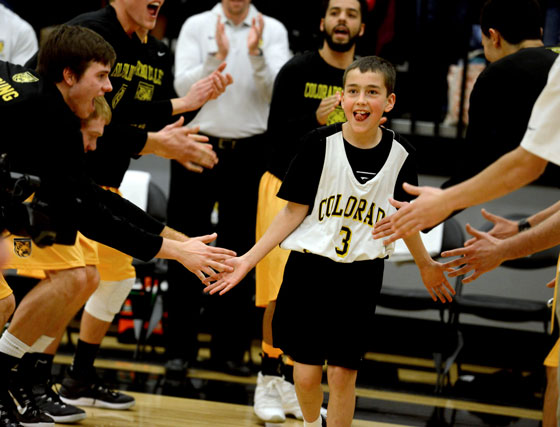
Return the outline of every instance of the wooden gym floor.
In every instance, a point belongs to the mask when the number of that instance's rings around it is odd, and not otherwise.
[[[542,395],[538,386],[534,387],[530,380],[531,372],[521,372],[508,378],[499,368],[475,365],[463,365],[462,370],[477,378],[488,377],[476,386],[458,377],[455,369],[450,377],[455,386],[439,395],[433,392],[435,377],[432,360],[419,358],[377,353],[368,353],[363,376],[358,378],[356,413],[353,426],[396,427],[427,426],[501,426],[538,427],[542,416],[540,406]],[[85,407],[88,417],[79,425],[100,427],[109,426],[265,426],[253,413],[252,404],[259,358],[258,349],[255,345],[251,357],[255,374],[250,377],[236,377],[204,368],[205,350],[200,350],[200,363],[189,371],[184,381],[170,382],[164,380],[163,353],[160,347],[148,348],[143,361],[129,361],[136,346],[117,343],[115,337],[106,337],[96,364],[99,373],[106,381],[133,395],[137,401],[136,406],[126,412]],[[71,363],[71,348],[63,346],[55,359],[55,377],[60,378],[67,365]],[[283,426],[303,426],[300,421],[288,419]],[[507,388],[516,388],[520,397],[509,399],[511,391]],[[368,378],[371,373],[379,380],[372,385]]]

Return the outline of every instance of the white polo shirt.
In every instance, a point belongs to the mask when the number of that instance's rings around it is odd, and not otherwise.
[[[234,81],[218,99],[207,102],[189,125],[200,125],[201,132],[217,137],[232,138],[243,138],[264,133],[266,129],[270,103],[274,81],[278,72],[290,57],[287,31],[282,23],[273,18],[264,16],[264,25],[261,44],[262,56],[253,56],[248,54],[247,39],[253,18],[258,16],[258,10],[251,4],[247,18],[240,24],[236,25],[226,18],[220,2],[212,10],[190,17],[183,25],[177,41],[175,56],[175,88],[179,96],[184,96],[195,82],[208,75],[220,65],[221,61],[214,56],[218,49],[215,39],[217,19],[221,17],[229,43],[226,72],[231,74]]]
[[[0,3],[0,60],[6,61],[20,65],[24,65],[38,50],[38,44],[35,32],[31,25],[9,9]]]
[[[550,70],[547,83],[534,105],[526,132],[521,143],[522,147],[531,153],[558,165],[560,165],[560,60],[556,59]]]

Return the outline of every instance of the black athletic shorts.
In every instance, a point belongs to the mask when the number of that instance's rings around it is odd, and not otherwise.
[[[361,360],[371,342],[375,309],[382,283],[384,263],[383,259],[379,259],[340,264],[325,257],[306,253],[292,252],[288,259],[273,318],[273,338],[274,346],[280,348],[297,362],[312,365],[323,365],[326,360],[329,365],[344,367],[350,369],[358,369]]]

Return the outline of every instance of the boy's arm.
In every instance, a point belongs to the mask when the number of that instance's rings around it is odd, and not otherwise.
[[[205,281],[208,285],[204,291],[213,294],[218,292],[222,295],[238,284],[252,268],[273,249],[278,245],[301,224],[308,212],[309,206],[292,202],[288,202],[285,208],[280,211],[259,241],[246,253],[240,257],[227,262],[235,267],[234,273],[222,274],[217,281],[211,284],[212,280],[211,277]]]
[[[451,302],[452,298],[450,294],[456,294],[453,288],[448,282],[444,274],[442,265],[431,258],[422,241],[419,233],[416,233],[403,239],[414,259],[420,271],[423,283],[435,302],[439,298],[441,302],[447,301]]]

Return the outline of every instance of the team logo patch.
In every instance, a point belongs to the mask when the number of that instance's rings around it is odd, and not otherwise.
[[[17,256],[21,258],[25,258],[30,256],[32,251],[32,242],[30,238],[15,238],[13,239],[14,247],[14,252]]]
[[[126,90],[128,86],[129,85],[123,84],[119,90],[114,96],[112,99],[112,109],[114,110],[124,95],[124,93]]]
[[[0,52],[1,54],[4,50],[5,43],[4,41],[0,41]]]
[[[327,119],[327,125],[330,125],[335,123],[346,122],[346,117],[344,113],[344,112],[340,106],[337,106],[335,110],[331,113],[329,115]]]
[[[135,99],[142,101],[151,101],[154,91],[154,86],[140,81],[135,95]]]
[[[19,73],[12,76],[12,80],[18,83],[31,83],[39,81],[39,79],[31,73],[29,72],[22,72],[24,73]]]

